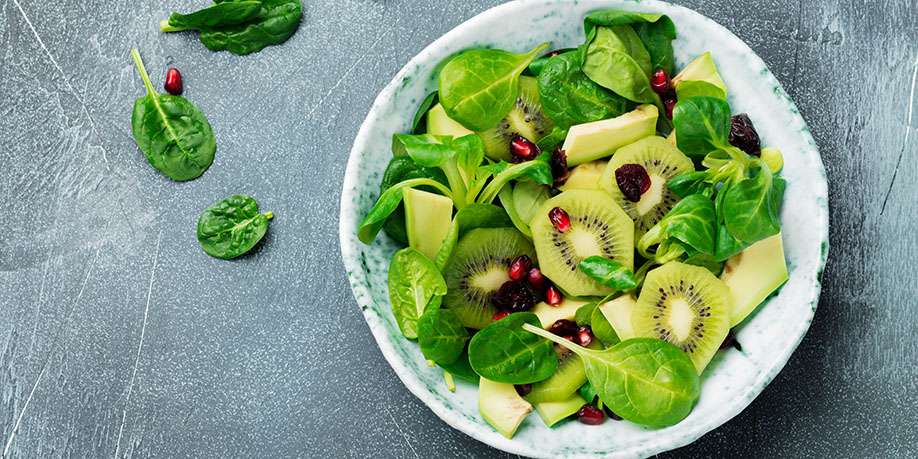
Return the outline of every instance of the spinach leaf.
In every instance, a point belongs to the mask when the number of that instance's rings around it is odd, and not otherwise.
[[[563,129],[555,126],[549,134],[542,138],[537,143],[537,145],[541,151],[548,152],[552,152],[563,145],[568,133],[568,129]]]
[[[404,181],[392,186],[382,193],[373,207],[361,223],[358,230],[358,239],[367,244],[371,243],[375,238],[387,219],[398,207],[402,200],[404,189],[423,185],[430,186],[450,198],[450,190],[435,180],[424,178],[417,178]]]
[[[513,224],[505,211],[501,208],[492,204],[487,204],[473,203],[457,212],[456,218],[458,221],[458,229],[460,237],[468,231],[472,229],[481,228],[494,228],[513,227]]]
[[[384,173],[380,188],[380,194],[384,193],[391,186],[406,180],[418,178],[430,178],[442,184],[448,184],[447,180],[441,169],[418,166],[409,156],[395,156],[390,161]],[[404,245],[408,245],[407,233],[403,206],[401,204],[389,215],[384,224],[383,229],[389,237]],[[436,191],[430,187],[423,186],[419,187],[428,191]]]
[[[589,404],[595,403],[598,408],[603,409],[604,405],[602,401],[599,397],[598,393],[589,381],[586,381],[578,390],[579,395]]]
[[[416,250],[410,247],[398,251],[394,254],[389,266],[388,281],[389,294],[394,316],[401,331],[406,338],[413,339],[418,338],[418,321],[428,308],[438,308],[443,295],[447,292],[446,282],[431,260]]]
[[[449,136],[426,134],[413,135],[407,134],[394,134],[394,144],[398,146],[419,165],[425,167],[438,167],[455,157],[456,153],[453,143],[453,137]]]
[[[176,181],[185,181],[194,179],[202,175],[213,162],[216,149],[216,142],[210,124],[202,112],[193,104],[183,97],[157,93],[150,80],[137,49],[131,49],[131,55],[146,88],[146,95],[136,100],[133,108],[131,124],[132,133],[138,146],[144,153],[149,163],[160,172]]]
[[[585,123],[618,116],[630,110],[632,105],[628,100],[609,91],[592,80],[581,70],[582,54],[580,50],[576,50],[547,59],[538,77],[540,100],[545,113],[555,122],[556,130],[567,129],[572,125]]]
[[[687,80],[679,83],[675,89],[677,96],[677,100],[687,99],[693,97],[711,97],[726,100],[726,92],[719,87],[705,81],[697,80]]]
[[[699,377],[689,357],[677,347],[667,342],[652,338],[639,338],[623,341],[605,350],[594,350],[582,347],[531,324],[524,324],[522,329],[554,342],[574,352],[582,359],[588,380],[604,403],[615,413],[625,419],[635,423],[652,427],[664,427],[676,424],[688,415],[700,395],[700,384]]]
[[[551,342],[520,329],[525,324],[538,327],[540,323],[538,316],[530,312],[522,312],[512,314],[478,331],[472,338],[469,344],[469,361],[476,373],[485,378],[498,382],[514,384],[528,384],[546,379],[554,373],[558,364],[558,359]]]
[[[702,157],[714,151],[727,149],[730,145],[728,141],[731,124],[730,108],[726,101],[713,97],[693,97],[679,100],[673,110],[673,122],[676,133],[677,147],[683,152],[691,157]]]
[[[576,50],[576,48],[565,48],[553,51],[536,59],[531,63],[529,65],[526,72],[531,76],[538,77],[541,73],[545,66],[551,58],[560,55]]]
[[[529,226],[529,222],[524,221],[521,216],[517,213],[513,196],[513,188],[509,185],[505,185],[498,194],[499,200],[513,224],[525,237],[532,239],[532,234]]]
[[[162,32],[171,32],[187,30],[204,30],[241,24],[251,19],[259,13],[262,5],[260,1],[235,1],[214,4],[208,7],[189,14],[184,14],[173,12],[167,20],[161,21],[160,26]]]
[[[637,287],[637,281],[632,271],[619,263],[613,260],[600,256],[591,256],[582,260],[579,264],[579,269],[590,278],[605,286],[612,288],[617,291],[623,291],[632,290]]]
[[[226,259],[236,258],[250,251],[263,237],[268,229],[269,221],[273,216],[273,212],[259,213],[258,203],[251,197],[243,195],[233,195],[218,202],[207,208],[199,218],[197,225],[197,238],[202,248],[207,254],[217,258]]]
[[[605,301],[596,301],[589,303],[585,304],[579,307],[575,313],[575,321],[579,326],[583,326],[590,325],[593,312]]]
[[[513,205],[521,220],[528,225],[541,207],[550,197],[549,187],[530,181],[518,181],[513,189]]]
[[[746,178],[732,185],[726,190],[723,200],[724,221],[727,229],[736,239],[748,245],[778,233],[780,229],[780,207],[785,186],[783,179],[773,177],[768,167],[763,164],[753,170],[757,171],[753,177]]]
[[[591,80],[625,98],[634,102],[660,104],[659,98],[650,86],[649,77],[651,72],[649,55],[634,30],[627,26],[619,26],[612,28],[599,26],[588,35],[583,62],[582,70]]]
[[[593,334],[597,338],[606,346],[613,346],[621,341],[611,324],[605,316],[601,309],[598,307],[594,309],[590,319],[590,326]]]
[[[649,13],[642,13],[613,9],[607,9],[589,13],[584,21],[585,32],[588,37],[592,30],[598,26],[612,27],[617,26],[632,25],[650,56],[652,69],[663,68],[668,75],[673,75],[674,67],[672,40],[676,38],[676,31],[675,26],[671,19],[665,15]]]
[[[523,54],[516,54],[501,50],[487,49],[473,49],[453,57],[442,69],[439,76],[439,87],[440,101],[449,117],[474,131],[482,131],[494,127],[512,108],[518,96],[520,75],[533,60],[549,46],[546,42]]]
[[[413,119],[411,132],[414,134],[421,134],[427,131],[424,125],[428,111],[436,104],[438,96],[437,91],[434,91],[427,95],[418,108]]]
[[[687,252],[693,253],[697,252],[713,255],[715,251],[715,231],[716,220],[714,204],[709,198],[702,195],[698,194],[688,196],[680,201],[653,227],[638,241],[638,250],[643,256],[654,259],[657,263],[662,264],[680,257]],[[652,254],[650,248],[658,244],[656,251]]]
[[[476,201],[480,203],[491,203],[504,186],[512,180],[516,180],[524,178],[531,180],[538,184],[549,185],[553,184],[553,178],[550,163],[550,153],[544,152],[535,159],[521,163],[511,165],[505,161],[487,166],[482,166],[482,169],[489,172],[495,176],[492,180],[482,192],[479,196]]]
[[[467,347],[455,362],[448,364],[440,364],[440,367],[454,376],[463,380],[477,384],[480,378],[478,374],[474,372],[469,362],[468,348]]]
[[[717,224],[716,232],[715,251],[714,258],[718,261],[724,261],[739,253],[748,246],[735,238],[728,230],[725,223],[724,199],[730,186],[729,184],[724,184],[722,188],[718,191],[715,201],[716,224]]]
[[[430,167],[438,167],[444,172],[449,184],[454,199],[458,208],[462,208],[467,204],[466,195],[470,188],[476,188],[473,179],[477,178],[479,171],[479,167],[484,158],[484,146],[480,137],[475,134],[471,134],[457,138],[427,134],[414,135],[396,134],[394,138],[394,144],[398,150],[403,151],[421,166]]]
[[[238,55],[245,55],[259,51],[268,46],[282,43],[289,39],[296,31],[299,25],[302,14],[301,0],[261,0],[262,5],[258,14],[245,23],[232,26],[203,30],[200,35],[201,42],[209,49],[213,51],[225,50]],[[217,4],[227,3],[233,0],[214,0]]]
[[[667,182],[667,187],[677,195],[682,198],[695,194],[700,194],[709,197],[713,196],[714,190],[713,184],[707,182],[709,175],[709,171],[694,171],[681,174],[671,179]]]
[[[439,364],[447,364],[454,363],[461,355],[469,338],[468,332],[451,309],[430,308],[419,318],[417,331],[419,345],[424,357]]]

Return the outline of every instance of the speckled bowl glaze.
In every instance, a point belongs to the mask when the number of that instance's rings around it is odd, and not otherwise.
[[[535,457],[641,457],[686,445],[735,416],[746,407],[781,370],[807,330],[817,307],[821,276],[828,249],[827,183],[817,147],[796,107],[760,58],[731,32],[702,15],[685,8],[658,1],[628,1],[588,0],[582,1],[536,0],[512,2],[493,8],[465,22],[424,49],[403,68],[377,98],[359,132],[350,155],[342,191],[340,215],[340,241],[344,265],[356,299],[385,358],[409,390],[431,408],[444,422],[481,441],[508,452]],[[782,215],[784,244],[791,277],[785,286],[740,327],[737,336],[743,350],[721,351],[705,371],[700,401],[688,418],[677,425],[659,430],[646,429],[628,422],[607,422],[597,428],[570,421],[550,430],[533,414],[524,422],[513,439],[506,439],[494,431],[478,414],[476,386],[459,381],[456,393],[447,391],[440,370],[428,367],[416,343],[402,337],[391,313],[387,290],[387,266],[396,244],[382,234],[371,246],[361,244],[356,237],[357,225],[378,197],[378,186],[390,156],[391,134],[407,131],[417,106],[426,94],[436,89],[434,66],[453,53],[472,46],[487,46],[523,52],[548,39],[555,48],[576,46],[583,41],[582,19],[588,11],[611,7],[668,14],[677,26],[679,37],[674,43],[677,63],[681,67],[702,52],[710,50],[729,89],[733,112],[749,112],[765,144],[780,148],[785,156],[784,176],[788,183]]]

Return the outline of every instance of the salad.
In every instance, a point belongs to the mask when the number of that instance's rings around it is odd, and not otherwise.
[[[406,340],[416,340],[429,365],[441,367],[447,387],[454,391],[457,378],[478,386],[480,416],[509,439],[533,409],[549,428],[573,417],[587,425],[603,424],[608,417],[656,429],[676,424],[688,416],[700,397],[700,378],[719,349],[736,344],[731,331],[788,279],[780,231],[780,212],[785,186],[781,151],[762,147],[750,115],[731,113],[725,85],[709,52],[678,70],[673,59],[674,22],[665,15],[611,9],[592,12],[584,18],[585,42],[577,48],[550,51],[548,42],[520,54],[498,49],[468,49],[438,65],[438,89],[421,102],[409,132],[393,134],[392,157],[382,178],[379,198],[357,229],[360,241],[371,244],[381,232],[405,247],[395,252],[389,265],[388,286],[393,316]]]

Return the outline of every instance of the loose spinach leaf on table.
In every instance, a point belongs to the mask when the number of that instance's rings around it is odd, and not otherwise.
[[[621,291],[634,290],[637,286],[637,281],[633,272],[628,268],[613,260],[600,256],[591,256],[582,260],[579,264],[579,269],[590,278],[605,286]]]
[[[440,101],[449,116],[471,130],[480,131],[492,128],[511,110],[518,96],[520,75],[533,60],[549,46],[546,42],[523,54],[516,54],[501,50],[489,49],[473,49],[453,57],[441,70],[439,76],[439,93]]]
[[[429,110],[436,104],[438,96],[437,91],[434,91],[427,95],[418,108],[413,119],[411,132],[414,134],[422,134],[426,132],[426,125],[424,124]]]
[[[465,349],[466,343],[469,339],[469,334],[456,315],[452,310],[441,308],[430,308],[422,314],[418,322],[418,342],[424,357],[441,365],[454,363],[461,355]]]
[[[564,130],[575,124],[580,124],[618,116],[630,110],[633,104],[626,99],[610,91],[591,80],[581,69],[582,56],[581,50],[577,49],[545,60],[538,77],[540,100],[545,113],[555,122],[555,129]]]
[[[664,427],[676,424],[688,415],[700,395],[700,381],[692,361],[682,350],[667,342],[652,338],[639,338],[623,341],[605,350],[594,350],[582,347],[531,324],[524,324],[522,329],[554,342],[574,352],[582,359],[588,380],[602,401],[616,414],[629,421],[651,427]]]
[[[170,32],[188,30],[204,30],[237,25],[247,22],[260,12],[262,5],[261,1],[234,1],[230,2],[216,3],[206,8],[191,13],[185,14],[174,12],[165,20],[160,23],[161,31]]]
[[[261,0],[262,5],[258,14],[245,23],[233,26],[203,30],[200,35],[201,42],[209,49],[213,51],[225,50],[238,55],[245,55],[259,51],[268,46],[282,43],[289,39],[296,31],[299,25],[302,14],[301,0]],[[232,0],[219,0],[214,3],[225,3]]]
[[[715,207],[711,199],[703,195],[698,194],[688,196],[680,201],[653,227],[638,241],[638,251],[645,257],[652,259],[661,264],[677,259],[687,252],[694,253],[703,253],[711,255],[715,253],[716,224]],[[652,252],[650,247],[657,245],[656,250]]]
[[[539,317],[530,312],[522,312],[512,314],[478,331],[472,338],[469,344],[469,361],[476,373],[485,378],[498,382],[514,384],[528,384],[546,379],[554,373],[558,364],[558,359],[551,342],[525,331],[520,327],[525,324],[540,326]]]
[[[588,36],[583,59],[582,70],[591,80],[625,98],[638,103],[660,103],[659,98],[650,86],[650,57],[639,38],[630,26],[618,26],[614,27],[596,27]]]
[[[264,236],[269,226],[269,220],[274,217],[272,212],[260,213],[257,202],[251,197],[243,195],[233,195],[218,202],[206,209],[199,218],[197,225],[197,238],[202,248],[207,254],[217,258],[230,259],[238,257],[250,251]]]
[[[158,93],[154,88],[137,49],[131,49],[131,55],[146,89],[146,95],[136,100],[133,108],[131,124],[132,133],[137,144],[153,167],[173,180],[180,181],[192,180],[202,175],[213,162],[216,149],[216,142],[210,124],[202,112],[184,97]]]
[[[413,339],[418,338],[418,322],[422,315],[430,308],[439,308],[442,297],[448,291],[445,280],[431,260],[416,250],[410,247],[398,251],[394,254],[389,266],[388,281],[389,294],[394,316],[401,331],[406,338]]]

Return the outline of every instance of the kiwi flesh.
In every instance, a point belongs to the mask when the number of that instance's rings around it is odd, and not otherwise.
[[[671,261],[651,271],[647,275],[631,319],[635,336],[658,338],[669,342],[679,347],[688,354],[700,375],[728,334],[730,323],[730,293],[727,285],[705,268]]]
[[[666,186],[667,181],[680,174],[694,170],[693,162],[664,137],[650,136],[623,147],[616,151],[606,168],[600,181],[600,187],[610,193],[616,201],[635,223],[635,240],[638,239],[664,217],[680,198]],[[626,164],[639,164],[645,169],[651,180],[650,188],[642,194],[638,202],[633,202],[626,198],[619,188],[614,171]]]
[[[554,126],[550,118],[544,114],[541,106],[537,80],[533,77],[521,76],[519,82],[519,95],[513,108],[495,127],[478,133],[482,140],[488,157],[495,160],[511,160],[509,146],[510,142],[517,134],[535,143],[550,132]]]
[[[454,252],[444,270],[444,275],[448,289],[443,301],[444,306],[454,311],[463,325],[469,328],[480,329],[490,324],[494,315],[497,311],[491,301],[493,295],[505,282],[509,281],[508,267],[512,260],[521,255],[526,255],[535,261],[536,255],[530,241],[514,228],[480,228],[468,231],[459,241]]]
[[[602,296],[611,293],[611,289],[591,279],[579,269],[579,263],[585,258],[596,255],[613,259],[629,269],[633,269],[634,251],[634,224],[607,192],[596,190],[575,190],[564,192],[546,201],[530,222],[535,248],[540,260],[540,268],[543,274],[567,294],[574,296]],[[570,217],[570,227],[563,232],[554,227],[547,215],[554,207],[561,207]]]

